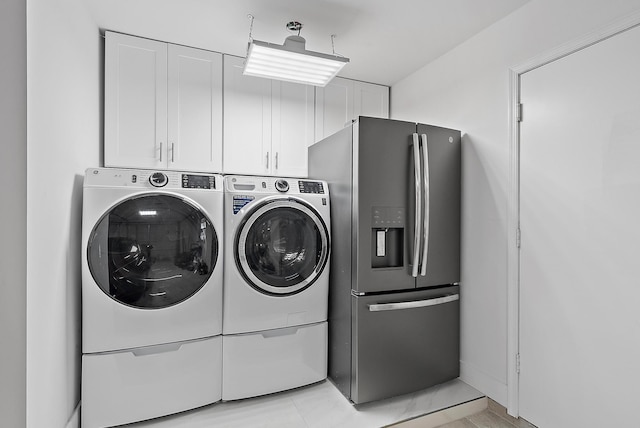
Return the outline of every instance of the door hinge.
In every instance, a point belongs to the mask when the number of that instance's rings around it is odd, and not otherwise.
[[[521,230],[518,228],[516,231],[516,247],[519,248],[521,247]]]
[[[516,354],[516,373],[520,373],[520,353]]]
[[[517,122],[522,122],[523,120],[523,105],[522,103],[518,103],[516,109],[516,118]]]

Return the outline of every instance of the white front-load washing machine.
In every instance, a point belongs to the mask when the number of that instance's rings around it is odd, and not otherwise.
[[[223,400],[233,400],[285,390],[316,382],[326,378],[327,360],[327,325],[330,237],[330,216],[329,193],[326,182],[315,180],[230,175],[225,177],[225,262],[223,328]]]
[[[82,427],[112,426],[156,417],[209,404],[221,400],[223,242],[223,180],[221,175],[108,168],[93,168],[86,171],[83,196],[82,251]]]

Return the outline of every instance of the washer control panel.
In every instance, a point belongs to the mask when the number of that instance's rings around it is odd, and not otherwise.
[[[268,194],[307,195],[328,196],[329,191],[327,183],[321,180],[312,180],[293,178],[284,178],[231,175],[227,175],[224,179],[224,186],[228,191],[246,194],[256,193],[257,194]]]
[[[323,183],[318,181],[303,181],[298,181],[299,189],[300,193],[304,193],[323,194],[325,193]]]

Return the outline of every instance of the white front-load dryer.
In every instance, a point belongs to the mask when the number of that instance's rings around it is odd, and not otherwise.
[[[327,360],[327,327],[330,239],[330,215],[329,194],[326,182],[315,180],[231,175],[225,177],[225,262],[223,332],[223,400],[231,400],[266,394],[309,384],[326,378]]]
[[[83,195],[82,246],[82,427],[113,426],[161,416],[213,403],[221,400],[223,250],[223,180],[221,175],[178,172],[104,168],[93,168],[86,171]]]

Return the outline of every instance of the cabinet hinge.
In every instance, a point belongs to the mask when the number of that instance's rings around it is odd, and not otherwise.
[[[516,373],[520,373],[520,353],[516,354]]]
[[[521,230],[518,228],[516,231],[516,244],[517,248],[520,248],[521,246]]]
[[[523,120],[523,105],[522,103],[518,103],[516,109],[516,118],[517,122],[522,122]]]

